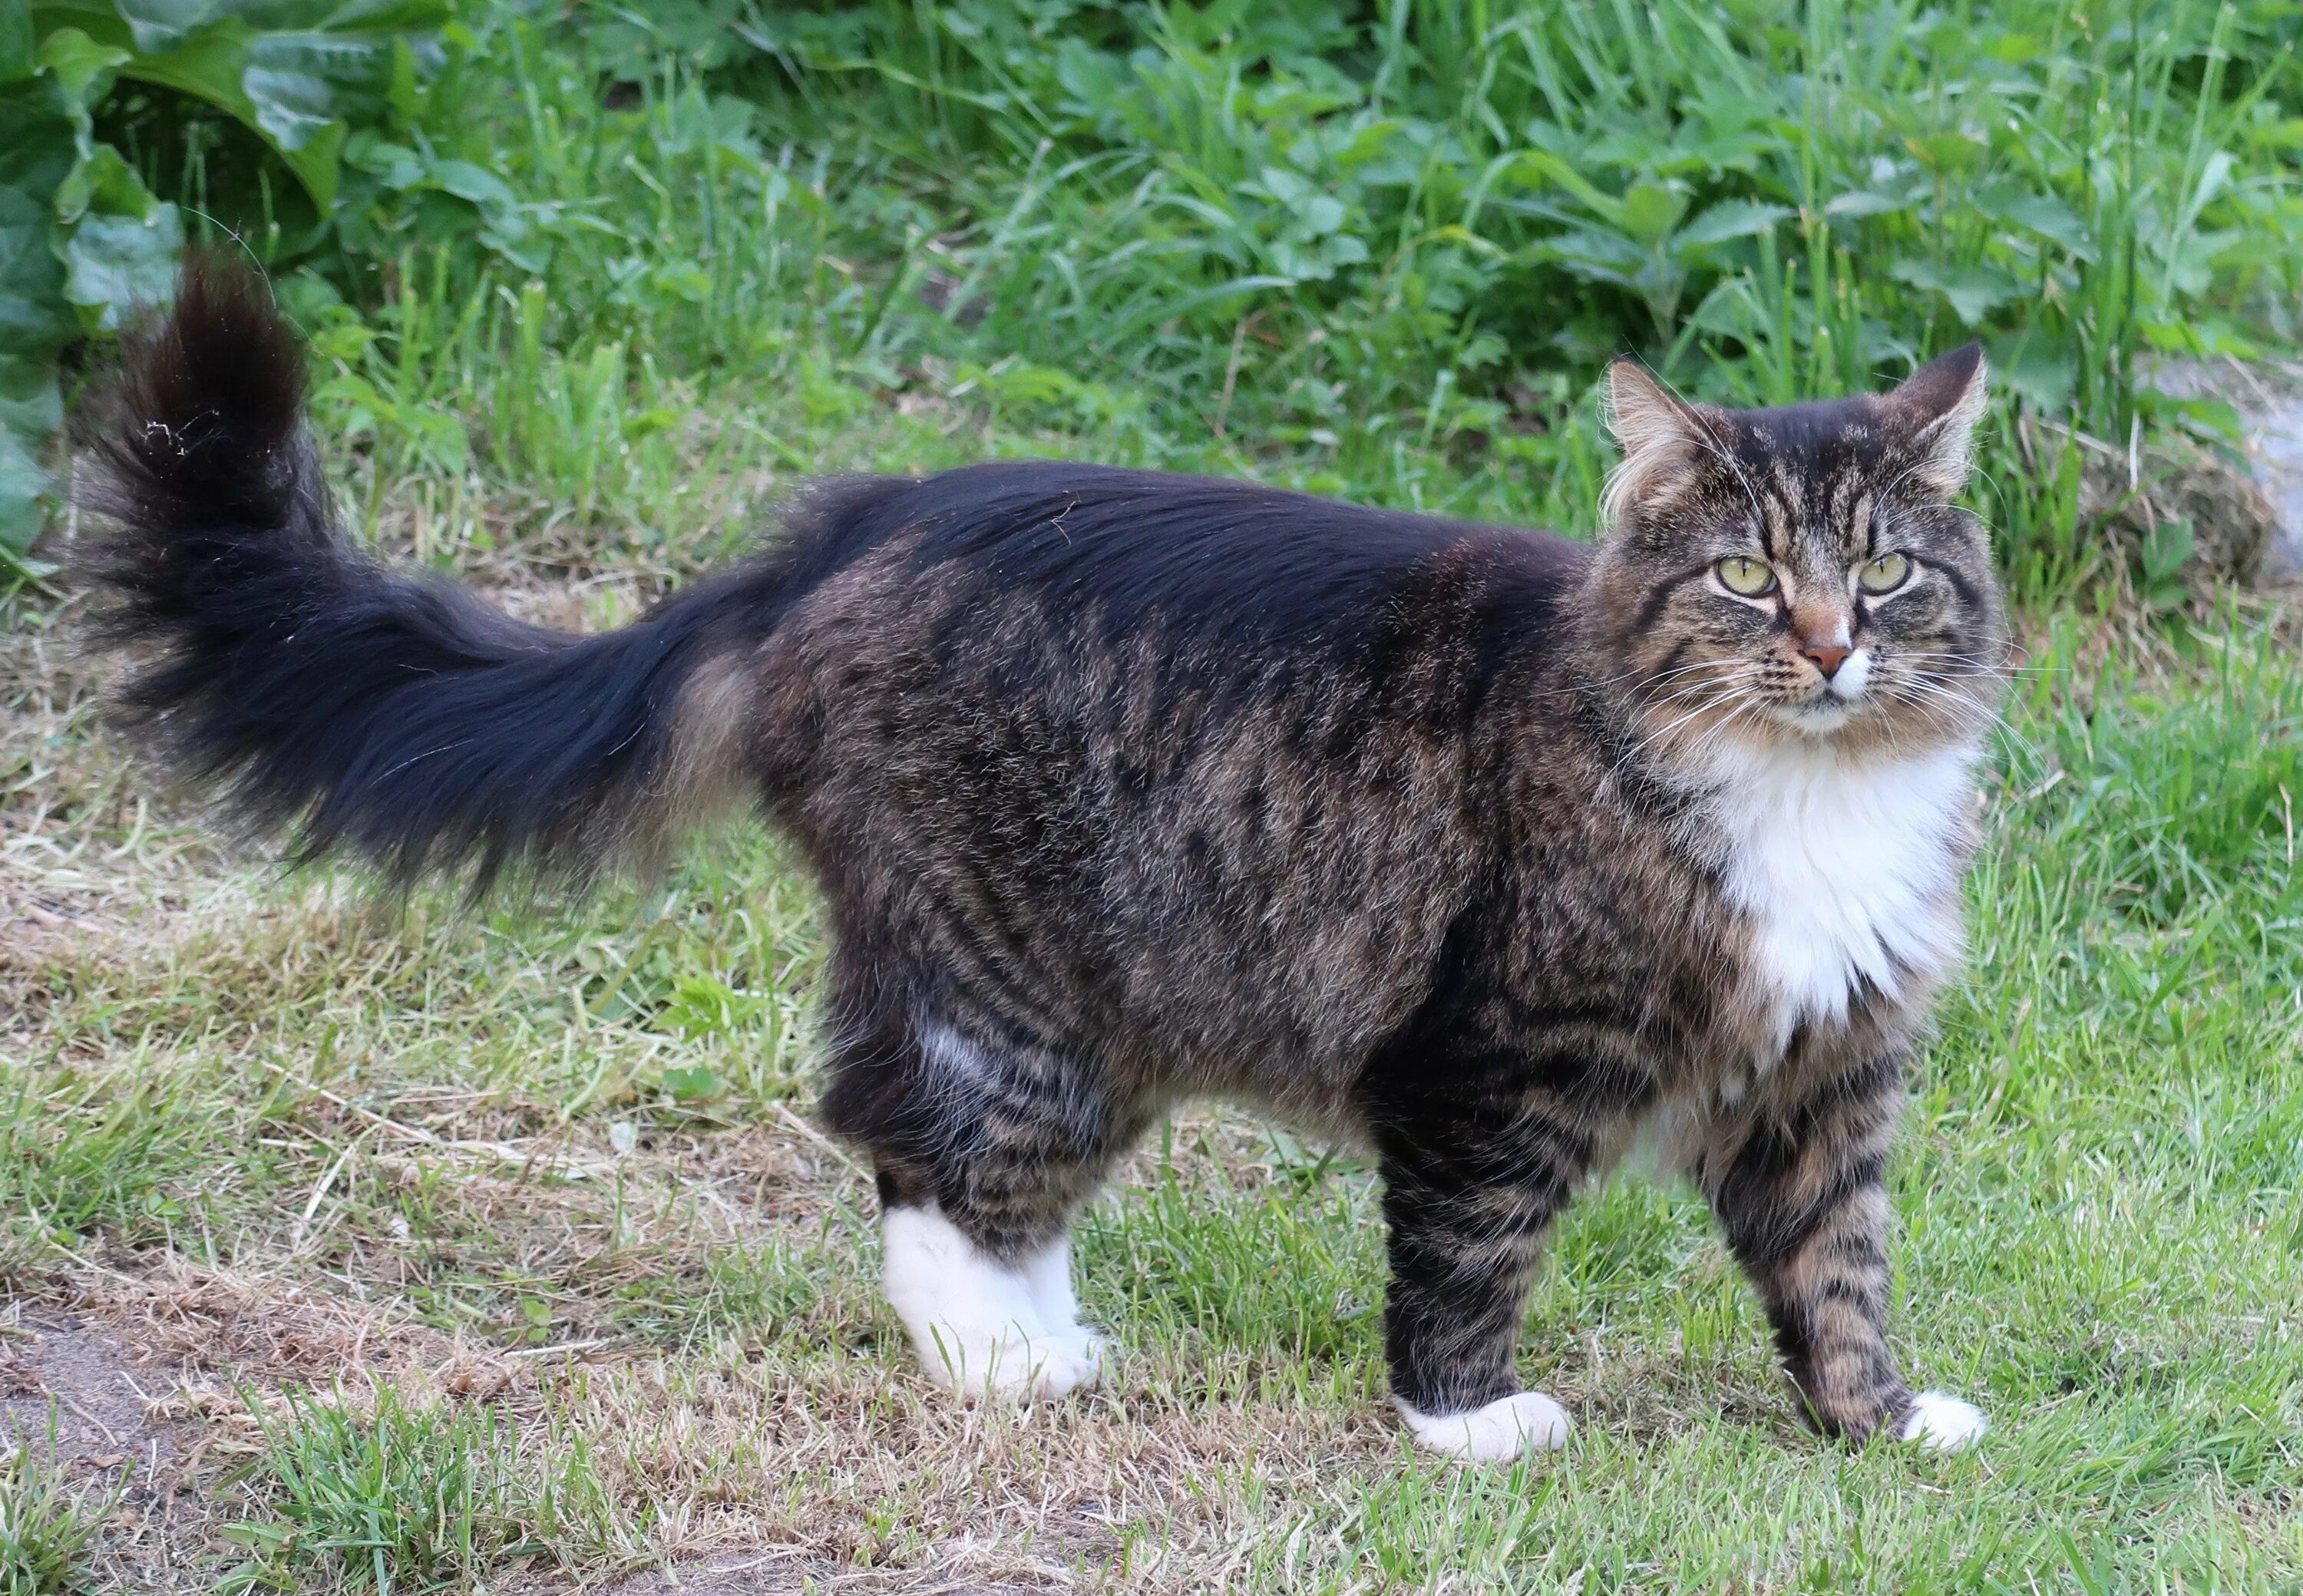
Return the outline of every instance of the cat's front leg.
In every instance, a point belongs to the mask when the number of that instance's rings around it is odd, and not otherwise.
[[[1569,1416],[1550,1397],[1522,1389],[1513,1364],[1528,1284],[1551,1222],[1591,1161],[1592,1139],[1562,1115],[1527,1103],[1462,1105],[1425,1098],[1411,1106],[1396,1103],[1378,1125],[1391,1276],[1386,1308],[1387,1346],[1394,1400],[1420,1445],[1469,1460],[1498,1460],[1565,1445]]]
[[[1864,1440],[1883,1430],[1939,1450],[1960,1450],[1983,1433],[1986,1416],[1970,1404],[1934,1391],[1913,1393],[1899,1372],[1886,1340],[1890,1279],[1887,1245],[1891,1210],[1884,1181],[1885,1161],[1903,1101],[1901,1060],[1889,1054],[1815,1083],[1793,1102],[1751,1107],[1720,1122],[1702,1159],[1701,1179],[1732,1249],[1759,1289],[1788,1370],[1817,1425],[1827,1433]]]

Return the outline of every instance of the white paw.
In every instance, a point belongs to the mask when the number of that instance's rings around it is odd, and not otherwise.
[[[1055,1336],[1036,1330],[1029,1334],[1012,1325],[1001,1335],[962,1337],[941,1323],[918,1346],[923,1372],[935,1383],[968,1399],[1053,1399],[1095,1382],[1101,1371],[1101,1347],[1091,1338]]]
[[[1468,1461],[1501,1461],[1514,1459],[1531,1451],[1557,1449],[1566,1444],[1571,1426],[1568,1415],[1559,1405],[1540,1392],[1523,1391],[1468,1412],[1443,1416],[1422,1414],[1402,1400],[1396,1403],[1418,1445]]]
[[[1083,1383],[1093,1383],[1110,1357],[1109,1346],[1106,1338],[1077,1323],[1050,1326],[1043,1342],[1050,1350],[1059,1352],[1093,1371]]]
[[[1031,1351],[1035,1360],[1035,1395],[1045,1399],[1061,1397],[1075,1390],[1092,1387],[1101,1380],[1108,1355],[1102,1339],[1076,1327],[1051,1331],[1033,1345]]]
[[[932,1207],[888,1210],[882,1220],[885,1292],[913,1340],[924,1371],[931,1381],[965,1396],[1050,1399],[1096,1381],[1104,1361],[1103,1344],[1068,1318],[1051,1322],[1041,1305],[1044,1299],[1060,1309],[1070,1302],[1060,1255],[1053,1274],[1045,1257],[1016,1268],[986,1253]]]
[[[1979,1438],[1987,1428],[1987,1418],[1980,1409],[1967,1402],[1936,1391],[1925,1391],[1916,1394],[1912,1408],[1898,1432],[1899,1440],[1917,1443],[1926,1449],[1947,1452],[1960,1452]]]
[[[1029,1296],[1042,1322],[1052,1330],[1077,1329],[1078,1306],[1070,1275],[1070,1237],[1067,1232],[1037,1254],[1025,1259],[1020,1268]]]

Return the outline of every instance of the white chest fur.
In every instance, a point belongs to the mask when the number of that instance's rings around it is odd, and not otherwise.
[[[1903,992],[1914,973],[1940,971],[1957,958],[1962,937],[1956,893],[1965,816],[1972,799],[1972,751],[1952,749],[1913,759],[1849,759],[1822,742],[1781,748],[1742,750],[1723,757],[1708,809],[1730,899],[1753,923],[1755,955],[1751,973],[1775,1012],[1780,1047],[1800,1023],[1840,1020],[1865,982],[1891,998]]]

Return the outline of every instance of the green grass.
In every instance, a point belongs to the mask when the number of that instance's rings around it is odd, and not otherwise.
[[[46,1458],[35,1452],[31,1438],[14,1436],[12,1453],[0,1465],[0,1596],[64,1596],[89,1589],[86,1558],[117,1497],[105,1500],[89,1488],[67,1486],[53,1457],[55,1436],[51,1428]]]
[[[2005,440],[2013,406],[2112,436],[2228,421],[2133,385],[2147,353],[2286,348],[2298,300],[2296,20],[2268,4],[1576,5],[1296,3],[1118,9],[992,4],[645,10],[555,21],[475,4],[420,97],[353,149],[368,233],[282,263],[289,300],[316,342],[317,426],[362,536],[556,622],[604,626],[753,536],[764,505],[813,471],[925,469],[1026,452],[1248,475],[1364,500],[1587,530],[1607,461],[1589,391],[1604,355],[1632,347],[1725,401],[1841,392],[1977,331],[2009,380],[1978,502],[1999,530],[2032,651],[1995,765],[1971,900],[1972,973],[1945,1002],[1897,1163],[1899,1347],[1915,1373],[1984,1403],[1995,1428],[1972,1457],[1839,1448],[1800,1428],[1752,1303],[1691,1194],[1625,1175],[1571,1213],[1530,1311],[1523,1367],[1578,1416],[1566,1453],[1503,1472],[1439,1467],[1408,1452],[1382,1399],[1380,1237],[1370,1170],[1242,1116],[1188,1113],[1144,1150],[1082,1229],[1084,1300],[1123,1351],[1108,1391],[1029,1413],[960,1409],[923,1385],[877,1296],[869,1176],[809,1126],[811,995],[825,948],[814,895],[774,840],[741,829],[700,841],[666,881],[538,913],[374,908],[351,880],[291,877],[218,853],[100,738],[66,600],[17,598],[0,654],[0,1271],[16,1299],[68,1298],[175,1372],[203,1449],[178,1589],[481,1588],[724,1555],[783,1575],[1188,1590],[2294,1592],[2303,1578],[2303,901],[2294,858],[2303,705],[2291,613],[2196,594],[2153,633],[2114,609],[2127,555],[2076,516],[2075,455],[2024,463]],[[105,1543],[105,1526],[24,1474],[0,1511]],[[512,198],[458,197],[407,176],[460,157],[501,175]]]
[[[267,1515],[229,1526],[225,1535],[256,1555],[224,1578],[222,1589],[299,1591],[325,1588],[375,1591],[378,1596],[462,1586],[506,1567],[525,1567],[560,1548],[575,1549],[604,1523],[609,1510],[586,1465],[581,1441],[542,1467],[525,1456],[519,1431],[492,1407],[442,1406],[417,1409],[385,1387],[375,1391],[367,1412],[350,1410],[340,1388],[330,1401],[291,1391],[274,1414],[251,1405],[263,1440],[260,1456],[243,1474]]]
[[[2290,850],[2303,679],[2280,634],[2229,615],[2151,663],[2106,662],[2075,624],[2042,626],[2002,745],[1971,899],[1974,967],[1946,1004],[1897,1164],[1899,1346],[1919,1376],[1981,1400],[1996,1423],[1978,1453],[1953,1460],[1822,1443],[1798,1425],[1756,1310],[1692,1194],[1624,1175],[1572,1212],[1531,1308],[1523,1367],[1579,1418],[1566,1453],[1510,1471],[1441,1468],[1407,1452],[1381,1400],[1379,1233],[1370,1171],[1252,1120],[1189,1115],[1147,1148],[1083,1229],[1084,1297],[1124,1350],[1110,1391],[1032,1414],[958,1409],[912,1377],[898,1329],[875,1299],[868,1178],[806,1127],[807,996],[822,946],[811,898],[770,842],[738,832],[703,845],[662,889],[549,916],[458,916],[443,899],[385,918],[342,888],[220,868],[165,830],[133,845],[141,878],[85,903],[86,925],[9,975],[20,1016],[0,1037],[17,1290],[89,1293],[131,1315],[191,1287],[273,1328],[210,1352],[254,1391],[303,1389],[319,1371],[276,1348],[319,1340],[328,1373],[378,1381],[374,1407],[296,1397],[239,1443],[248,1579],[406,1588],[709,1551],[968,1578],[1067,1569],[1092,1586],[1279,1590],[2290,1591],[2303,1576],[2303,891]],[[92,841],[124,834],[119,788],[72,821]],[[65,769],[109,768],[81,742]]]

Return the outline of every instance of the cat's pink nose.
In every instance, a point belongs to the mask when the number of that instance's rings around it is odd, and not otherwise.
[[[1810,643],[1802,646],[1802,654],[1816,664],[1826,680],[1834,676],[1841,665],[1853,651],[1851,647],[1830,645]]]

